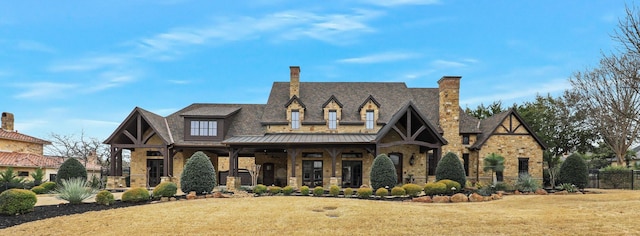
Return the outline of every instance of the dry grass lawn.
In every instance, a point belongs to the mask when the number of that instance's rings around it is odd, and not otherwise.
[[[23,224],[0,231],[2,235],[189,235],[383,235],[639,235],[640,191],[614,190],[598,194],[555,196],[507,196],[501,200],[479,203],[437,204],[402,202],[368,201],[353,199],[298,197],[272,197],[217,199],[207,199],[162,203],[61,217]]]

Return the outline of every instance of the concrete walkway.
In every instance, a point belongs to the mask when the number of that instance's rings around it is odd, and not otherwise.
[[[37,199],[36,206],[49,205],[55,205],[65,203],[68,201],[57,199],[55,194],[43,194],[41,195],[37,195]],[[121,199],[122,192],[115,192],[117,193],[113,193],[114,197],[117,201]],[[95,202],[95,196],[93,197],[88,199],[82,202]]]

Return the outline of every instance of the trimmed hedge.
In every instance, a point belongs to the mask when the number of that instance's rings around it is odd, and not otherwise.
[[[350,197],[352,196],[354,192],[352,188],[346,188],[343,193],[345,197]]]
[[[308,196],[310,192],[310,188],[307,186],[302,186],[300,189],[300,191],[301,195]]]
[[[566,183],[575,185],[580,189],[584,189],[588,182],[588,168],[585,162],[579,154],[575,153],[568,157],[561,166],[559,173],[558,179],[560,184]]]
[[[379,154],[374,160],[371,168],[370,175],[371,187],[374,189],[384,188],[386,187],[395,186],[397,182],[397,173],[394,165],[392,161],[388,156],[384,154]]]
[[[286,196],[288,196],[292,194],[294,190],[295,189],[291,186],[285,186],[282,190],[283,194]]]
[[[384,196],[388,196],[389,195],[389,191],[385,188],[381,188],[377,189],[375,193],[377,195],[375,196],[380,196],[380,197]]]
[[[208,156],[202,152],[198,151],[189,158],[186,163],[180,179],[181,187],[182,192],[187,193],[193,191],[197,194],[202,194],[211,193],[213,189],[217,184],[216,179],[216,173],[214,168]]]
[[[414,197],[418,196],[423,190],[423,189],[424,188],[419,185],[411,183],[401,186],[403,187],[407,195]]]
[[[466,176],[464,168],[462,164],[457,155],[449,151],[438,163],[436,169],[436,182],[441,180],[446,179],[452,180],[459,183],[461,188],[464,188],[466,183]]]
[[[339,187],[336,185],[331,185],[329,190],[329,194],[334,197],[337,197],[340,193],[340,187]]]
[[[406,190],[402,187],[397,186],[393,188],[392,187],[391,194],[391,195],[396,196],[401,196],[406,195]]]
[[[122,194],[122,201],[125,202],[140,202],[147,201],[150,199],[150,195],[148,190],[146,188],[142,187],[138,187],[136,188],[132,188],[126,191]]]
[[[158,185],[154,188],[153,193],[154,198],[167,197],[173,197],[177,192],[177,186],[175,183],[171,182],[163,182]]]
[[[261,195],[267,192],[268,187],[262,184],[260,184],[256,185],[253,189],[253,193],[260,195]]]
[[[370,197],[373,193],[373,190],[374,189],[365,187],[366,188],[359,188],[356,193],[359,199],[360,198],[365,199]]]
[[[430,195],[430,196],[442,194],[446,193],[447,189],[447,186],[445,185],[447,184],[435,182],[437,183],[430,182],[432,183],[427,183],[424,188],[424,191],[426,195]]]
[[[268,190],[272,195],[276,195],[280,193],[281,191],[282,193],[282,188],[278,186],[270,186],[269,185]]]
[[[62,180],[68,180],[74,178],[81,178],[85,180],[87,179],[87,173],[86,169],[77,159],[73,158],[67,158],[69,159],[65,160],[58,170],[56,178],[56,181],[57,185],[60,185]]]
[[[49,182],[45,182],[40,185],[41,187],[45,188],[46,192],[49,192],[55,189],[57,185],[57,183],[56,182],[48,181]]]
[[[0,193],[0,214],[8,215],[12,215],[21,214],[28,212],[33,211],[35,205],[37,201],[37,198],[35,193],[29,190],[19,189],[10,189]]]
[[[322,188],[324,187],[318,186],[314,188],[313,191],[313,196],[322,196],[324,193],[324,189]]]
[[[43,194],[47,193],[46,189],[44,187],[40,186],[36,186],[31,189],[31,191],[32,191],[36,194]]]
[[[106,190],[101,190],[103,191],[98,192],[95,198],[96,202],[97,203],[103,205],[108,205],[106,206],[113,204],[115,201],[115,199],[112,193]]]
[[[437,182],[438,183],[442,183],[446,185],[446,191],[445,193],[451,194],[459,192],[461,189],[461,185],[457,182],[452,180],[446,179],[444,179]]]

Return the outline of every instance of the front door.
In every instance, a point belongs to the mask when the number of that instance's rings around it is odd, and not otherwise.
[[[274,180],[275,175],[274,164],[272,163],[264,163],[262,167],[263,169],[263,184],[269,186],[274,184]]]
[[[402,154],[400,153],[390,153],[389,156],[393,163],[396,169],[397,179],[398,182],[396,183],[401,183],[403,182],[402,167]]]
[[[342,187],[359,188],[362,184],[362,161],[342,161]]]
[[[154,187],[160,183],[161,179],[161,178],[164,174],[164,170],[163,161],[162,159],[148,159],[147,161],[147,165],[148,183],[149,187]]]
[[[306,161],[303,161],[303,185],[311,187],[322,186],[323,186],[322,161],[320,160],[308,161],[304,160]]]

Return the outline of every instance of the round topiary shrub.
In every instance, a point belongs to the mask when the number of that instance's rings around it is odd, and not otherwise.
[[[121,197],[123,202],[140,202],[147,201],[150,199],[150,195],[148,190],[146,188],[142,187],[138,187],[136,188],[132,188],[124,192]]]
[[[261,195],[267,192],[267,186],[260,184],[256,185],[253,189],[253,193],[260,195]]]
[[[345,197],[350,197],[352,196],[354,191],[353,190],[352,188],[347,188],[345,189],[344,189],[343,193]]]
[[[388,156],[384,154],[381,154],[374,158],[370,173],[371,188],[376,189],[383,188],[391,186],[395,186],[397,182],[397,173],[394,165],[392,161]]]
[[[373,193],[373,189],[371,188],[359,188],[356,193],[359,199],[360,198],[365,199],[370,197]]]
[[[412,197],[416,197],[417,196],[423,191],[423,187],[422,187],[419,185],[411,183],[401,186],[405,190],[406,194]]]
[[[268,190],[272,195],[276,195],[280,193],[282,190],[282,188],[278,186],[270,186],[269,185]]]
[[[28,212],[33,211],[35,205],[37,201],[37,198],[35,193],[29,190],[19,189],[10,189],[0,193],[0,214],[9,215],[13,215],[20,214]]]
[[[310,190],[308,186],[302,186],[300,189],[301,195],[306,196],[308,196],[310,192]]]
[[[31,187],[31,191],[32,191],[36,194],[43,194],[47,192],[45,188],[41,186],[36,186],[32,188]]]
[[[182,192],[187,193],[193,191],[197,194],[203,194],[210,193],[216,185],[216,175],[215,170],[208,156],[202,152],[198,151],[189,158],[186,163],[180,179],[181,187]]]
[[[60,185],[62,180],[68,180],[74,178],[81,178],[86,180],[87,178],[87,173],[86,169],[77,159],[73,158],[68,158],[68,159],[64,161],[58,170],[56,178],[56,181],[57,185]]]
[[[294,190],[295,189],[291,186],[285,186],[282,190],[283,194],[286,196],[288,196],[292,194]]]
[[[430,195],[430,196],[442,194],[446,193],[447,189],[447,186],[445,185],[447,184],[435,182],[437,183],[430,182],[432,183],[427,183],[424,188],[424,191],[426,195]]]
[[[385,188],[378,188],[375,193],[376,196],[380,196],[380,197],[384,196],[388,196],[389,195],[389,191]]]
[[[324,189],[322,188],[324,187],[318,186],[314,188],[313,191],[313,196],[322,196],[324,193]]]
[[[560,169],[558,179],[560,184],[566,183],[575,185],[580,189],[584,189],[588,182],[588,168],[585,162],[579,154],[575,153],[568,157],[561,166]]]
[[[158,185],[154,188],[153,193],[154,198],[167,197],[173,197],[177,192],[177,186],[175,183],[171,182],[163,182]]]
[[[449,151],[438,163],[436,169],[436,181],[439,181],[445,179],[453,180],[461,185],[459,189],[464,188],[466,183],[466,174],[463,166],[457,155]]]
[[[446,185],[446,191],[445,193],[451,194],[459,192],[461,189],[461,185],[457,182],[452,180],[446,179],[444,179],[437,182],[438,183],[442,183]]]
[[[47,193],[55,189],[57,185],[56,182],[48,181],[49,182],[45,182],[40,185],[40,186],[44,188]]]
[[[106,190],[101,190],[103,191],[98,192],[95,198],[96,202],[97,203],[103,205],[108,205],[106,206],[113,204],[115,201],[115,199],[112,193]]]
[[[391,193],[391,195],[396,196],[401,196],[406,195],[406,192],[404,188],[399,186],[395,186],[397,187],[392,188]]]
[[[340,187],[339,187],[336,185],[331,185],[329,190],[329,194],[334,197],[337,197],[339,195],[340,191]]]

